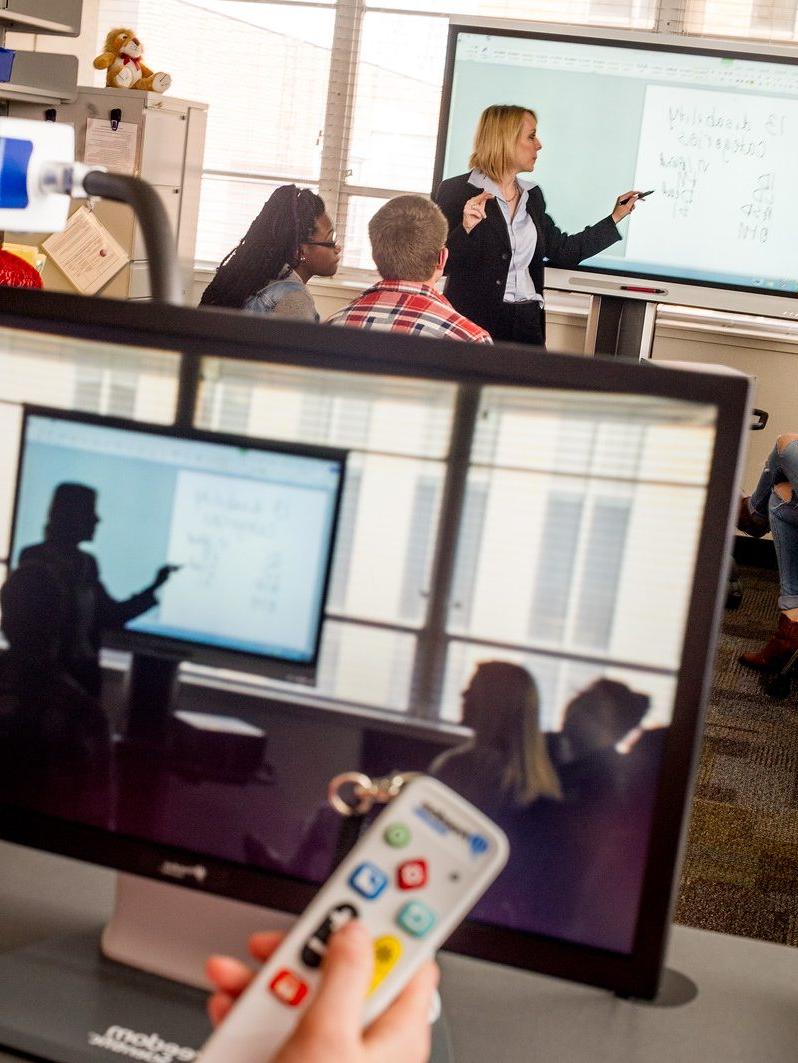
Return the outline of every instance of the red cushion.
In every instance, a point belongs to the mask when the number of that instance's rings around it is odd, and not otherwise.
[[[17,287],[41,289],[43,285],[41,277],[36,269],[20,257],[5,250],[0,250],[0,285]]]

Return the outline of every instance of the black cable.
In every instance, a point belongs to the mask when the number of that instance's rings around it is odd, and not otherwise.
[[[154,301],[183,305],[182,280],[175,253],[175,243],[169,220],[162,202],[152,186],[139,178],[98,171],[90,171],[82,181],[84,190],[89,195],[126,203],[131,206],[141,226],[149,266],[151,296]]]

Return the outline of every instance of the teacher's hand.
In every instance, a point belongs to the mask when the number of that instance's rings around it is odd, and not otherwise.
[[[149,590],[154,591],[158,589],[170,578],[172,574],[178,571],[182,567],[181,565],[167,564],[159,568]]]
[[[632,212],[635,208],[638,197],[641,194],[636,190],[631,190],[622,194],[617,199],[611,217],[616,224],[621,220]]]
[[[486,205],[487,201],[494,198],[493,194],[487,191],[483,192],[467,201],[464,206],[462,223],[464,230],[468,233],[486,217]]]

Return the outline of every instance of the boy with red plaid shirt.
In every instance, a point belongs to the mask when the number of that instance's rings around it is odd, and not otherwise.
[[[390,200],[370,219],[369,230],[373,257],[382,280],[330,317],[328,323],[434,337],[441,337],[481,343],[492,343],[490,336],[485,330],[457,312],[434,286],[443,274],[447,256],[446,243],[448,228],[444,215],[434,203],[421,195],[403,195]]]

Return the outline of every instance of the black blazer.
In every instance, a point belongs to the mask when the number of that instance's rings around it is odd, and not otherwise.
[[[493,333],[502,303],[510,264],[511,248],[508,229],[500,208],[494,199],[486,202],[486,218],[468,233],[462,228],[462,215],[466,201],[484,191],[470,182],[468,173],[441,182],[434,199],[446,217],[449,227],[446,295],[457,311]],[[537,244],[529,269],[536,291],[542,295],[544,286],[544,264],[568,268],[601,251],[622,239],[611,216],[573,235],[562,232],[546,212],[543,194],[538,186],[532,186],[527,197],[527,210],[537,229]]]

